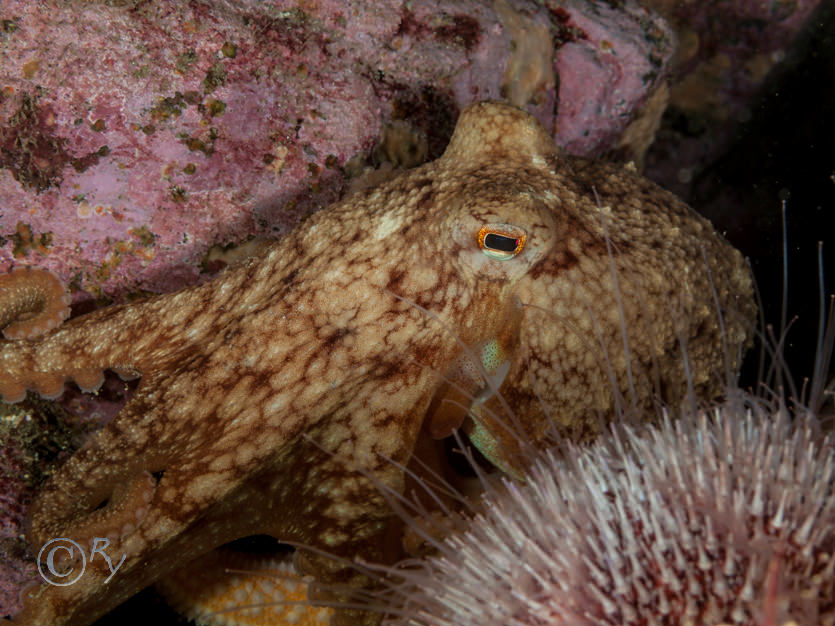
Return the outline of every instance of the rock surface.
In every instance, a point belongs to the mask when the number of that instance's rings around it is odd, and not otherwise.
[[[336,200],[345,186],[344,166],[355,156],[364,161],[387,119],[405,119],[427,133],[430,159],[440,154],[460,108],[474,100],[504,97],[534,112],[547,127],[554,129],[557,75],[561,92],[557,138],[571,153],[596,154],[610,147],[664,75],[672,55],[672,37],[663,22],[631,2],[617,11],[604,2],[574,0],[545,8],[530,0],[497,0],[492,4],[443,0],[416,4],[394,1],[306,4],[303,10],[286,2],[96,3],[30,2],[10,0],[0,10],[0,272],[23,263],[51,268],[77,291],[117,298],[133,290],[167,291],[198,281],[203,257],[211,246],[237,243],[249,237],[281,236],[303,216]]]

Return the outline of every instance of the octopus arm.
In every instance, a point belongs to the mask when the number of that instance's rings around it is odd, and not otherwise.
[[[232,306],[226,307],[225,291],[219,294],[204,284],[175,293],[148,298],[144,301],[105,308],[72,320],[36,338],[0,341],[0,393],[5,401],[13,403],[22,400],[28,388],[48,398],[60,397],[66,380],[74,380],[83,391],[94,391],[102,383],[104,369],[112,369],[124,378],[134,378],[152,369],[164,367],[166,363],[178,360],[191,349],[209,342],[235,312]],[[245,278],[247,266],[228,272],[229,290]],[[12,308],[4,299],[24,297],[25,289],[12,293],[0,293],[0,308]]]
[[[32,506],[29,542],[38,548],[54,537],[69,537],[91,554],[96,541],[105,538],[114,563],[126,557],[115,576],[103,559],[91,559],[79,583],[66,587],[43,586],[26,595],[24,611],[14,620],[22,624],[86,624],[160,577],[211,549],[243,536],[262,534],[304,545],[315,545],[347,560],[356,555],[378,561],[395,553],[387,542],[390,513],[379,490],[380,483],[401,492],[402,474],[392,462],[406,463],[429,399],[431,373],[412,363],[382,367],[378,375],[345,375],[336,391],[329,385],[308,385],[301,394],[286,362],[287,354],[304,354],[304,349],[287,338],[274,337],[274,346],[250,362],[232,364],[228,350],[240,351],[236,342],[253,343],[241,333],[194,353],[183,351],[144,374],[133,397],[120,413],[70,458],[45,485]],[[345,582],[357,587],[356,573],[343,561],[299,551],[298,568],[326,583]],[[408,378],[413,384],[396,388],[381,406],[368,407],[366,398],[395,376]],[[252,327],[261,327],[256,315]]]
[[[266,518],[264,503],[272,501],[271,484],[278,481],[254,480],[235,485],[224,497],[203,506],[183,507],[183,496],[179,494],[177,502],[167,501],[168,488],[179,488],[194,478],[174,471],[165,474],[161,481],[149,489],[144,488],[148,482],[155,483],[156,479],[141,471],[133,481],[142,485],[132,493],[134,509],[127,508],[118,515],[110,511],[109,520],[110,532],[100,525],[97,530],[108,542],[98,544],[111,560],[110,565],[102,558],[93,558],[91,541],[83,541],[77,538],[81,529],[78,524],[62,532],[85,549],[88,557],[83,575],[73,585],[62,587],[44,585],[24,595],[24,610],[15,617],[14,623],[33,625],[60,624],[88,624],[167,573],[186,564],[207,550],[242,536],[266,533],[271,527]],[[80,468],[83,462],[65,470],[64,477]],[[75,573],[82,564],[77,561],[67,565]],[[53,493],[38,502],[56,501]],[[124,555],[124,560],[114,574],[113,569]],[[123,523],[121,530],[117,521]]]

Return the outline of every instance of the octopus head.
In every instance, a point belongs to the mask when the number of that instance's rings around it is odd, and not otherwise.
[[[497,466],[516,475],[527,456],[526,445],[541,440],[551,427],[578,440],[596,435],[602,423],[620,412],[644,408],[659,400],[673,406],[691,393],[710,398],[720,391],[749,339],[755,313],[751,275],[741,255],[684,203],[628,168],[561,156],[548,133],[534,118],[515,108],[496,103],[478,103],[464,110],[447,150],[436,164],[439,217],[430,236],[449,240],[446,253],[455,283],[467,285],[457,298],[446,298],[443,319],[465,321],[454,328],[460,349],[433,399],[426,424],[431,436],[441,438],[461,426],[481,452]]]

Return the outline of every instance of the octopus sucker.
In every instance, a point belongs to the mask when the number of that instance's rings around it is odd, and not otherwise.
[[[90,546],[96,537],[107,538],[113,541],[120,541],[133,532],[146,516],[157,482],[148,471],[136,471],[109,491],[89,495],[100,501],[92,512],[86,517],[84,525],[78,525],[73,530],[73,539]],[[44,543],[61,532],[61,528],[56,526],[48,527],[33,524],[29,534],[34,543]],[[43,497],[38,505],[54,507],[54,511],[58,512],[60,505],[56,498],[50,499]]]
[[[26,266],[0,276],[0,328],[7,339],[27,339],[39,336],[62,323],[69,316],[71,299],[65,286],[57,276],[51,271]]]
[[[104,371],[96,368],[85,370],[80,370],[73,373],[72,378],[83,392],[90,393],[94,392],[100,388],[104,381]]]
[[[51,475],[31,505],[29,539],[33,555],[50,536],[85,538],[98,530],[114,536],[114,558],[125,557],[116,576],[99,560],[92,560],[78,582],[65,588],[45,584],[27,593],[15,623],[84,626],[173,570],[230,541],[256,534],[301,547],[294,557],[300,575],[309,576],[311,597],[328,588],[335,603],[377,583],[349,567],[354,560],[390,563],[402,556],[402,542],[390,540],[400,526],[380,488],[402,494],[408,482],[403,467],[433,449],[428,434],[466,433],[497,467],[518,472],[524,459],[521,448],[541,441],[549,427],[580,438],[592,438],[617,411],[617,398],[628,394],[635,406],[679,401],[692,374],[694,392],[709,398],[722,391],[723,355],[739,355],[748,344],[756,310],[750,272],[741,255],[703,219],[672,195],[624,167],[563,157],[546,130],[528,113],[500,102],[481,102],[463,109],[446,152],[439,158],[315,213],[288,234],[204,284],[75,317],[35,338],[0,341],[0,391],[7,400],[18,400],[26,390],[52,394],[68,379],[93,389],[104,369],[141,380],[127,405]],[[436,414],[446,376],[464,384],[454,400],[467,410]],[[373,624],[380,615],[338,607],[333,623]],[[0,310],[10,309],[9,292],[0,292]],[[681,342],[687,343],[688,368],[681,364]],[[630,330],[625,351],[623,326]]]

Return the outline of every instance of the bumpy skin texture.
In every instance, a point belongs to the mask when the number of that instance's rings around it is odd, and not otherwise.
[[[561,159],[548,133],[528,114],[500,103],[478,103],[464,110],[444,156],[374,189],[363,191],[315,215],[259,257],[229,269],[213,282],[137,303],[107,308],[72,320],[38,339],[0,342],[0,393],[13,400],[26,389],[54,395],[69,378],[92,388],[105,368],[142,378],[131,402],[51,477],[32,506],[30,540],[34,551],[52,537],[69,537],[84,545],[95,537],[111,537],[110,554],[128,556],[112,581],[103,559],[92,559],[80,581],[67,587],[44,586],[30,593],[17,622],[25,624],[86,624],[170,570],[227,541],[257,533],[306,544],[349,558],[392,559],[383,549],[391,515],[378,486],[403,490],[404,475],[392,461],[406,465],[426,422],[443,413],[443,430],[459,425],[441,397],[480,396],[464,426],[490,458],[507,469],[519,469],[520,440],[537,441],[550,422],[577,436],[590,435],[614,408],[618,388],[628,404],[649,405],[655,391],[672,400],[686,389],[680,343],[686,344],[694,386],[708,395],[722,379],[723,354],[737,354],[755,317],[750,274],[741,256],[677,198],[622,168]],[[479,248],[478,232],[486,224],[506,224],[527,236],[521,252],[506,260],[491,258]],[[296,565],[321,581],[367,582],[345,565],[301,550]],[[480,369],[470,349],[496,343],[501,367]],[[490,394],[481,375],[501,370],[499,393]],[[454,395],[444,377],[448,371],[461,384]],[[344,611],[339,618],[374,619]]]
[[[0,276],[0,327],[6,339],[24,339],[39,336],[63,322],[69,315],[70,298],[65,287],[52,272],[26,267]]]

